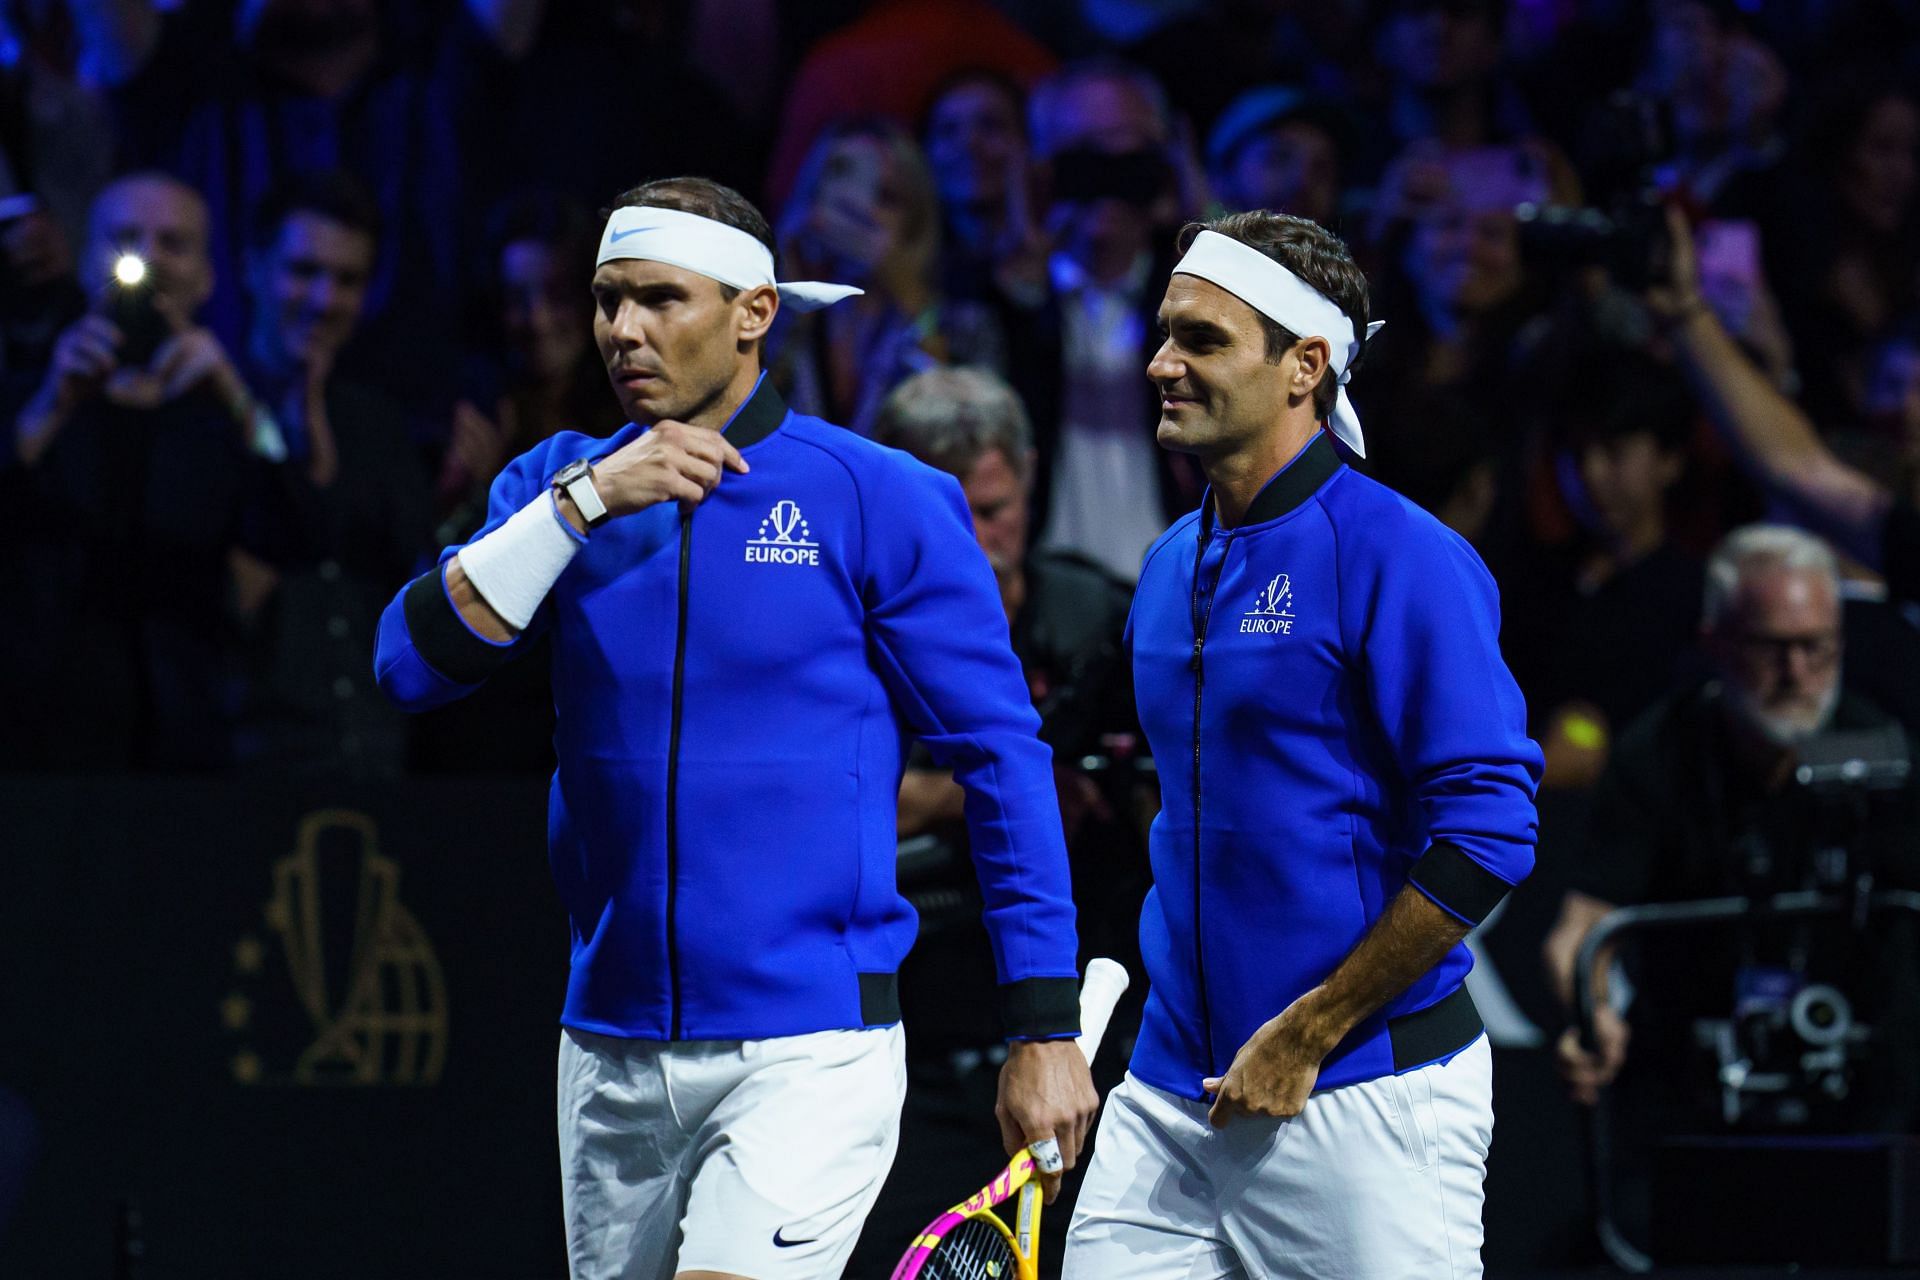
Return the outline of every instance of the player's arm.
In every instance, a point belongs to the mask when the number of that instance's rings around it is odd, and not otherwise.
[[[1009,1153],[1043,1137],[1056,1136],[1069,1168],[1099,1105],[1082,1055],[1071,1039],[1079,1033],[1075,924],[1069,872],[1049,749],[1038,737],[1039,721],[1029,699],[990,566],[975,541],[967,508],[954,479],[916,465],[861,487],[868,538],[863,586],[878,673],[935,762],[950,770],[965,794],[963,809],[996,965],[1003,1027],[1011,1043],[997,1111]]]
[[[1701,297],[1691,238],[1683,216],[1670,209],[1669,224],[1673,240],[1671,277],[1667,283],[1648,292],[1648,307],[1667,322],[1675,353],[1709,414],[1742,463],[1764,484],[1861,562],[1880,567],[1885,523],[1893,498],[1880,484],[1842,462],[1821,440],[1810,419],[1747,357]]]
[[[1483,565],[1464,543],[1403,512],[1382,514],[1351,562],[1355,566],[1340,603],[1340,628],[1354,670],[1365,679],[1372,710],[1406,785],[1426,820],[1430,843],[1408,870],[1407,883],[1340,966],[1251,1036],[1225,1075],[1204,1083],[1217,1096],[1211,1119],[1221,1125],[1235,1114],[1298,1115],[1317,1079],[1320,1064],[1345,1035],[1428,972],[1531,871],[1537,821],[1533,798],[1543,766],[1539,749],[1525,734],[1525,704],[1499,653],[1497,591]]]
[[[1289,1117],[1300,1113],[1313,1089],[1322,1061],[1352,1030],[1423,976],[1470,932],[1470,926],[1410,886],[1399,893],[1348,957],[1325,979],[1260,1028],[1239,1051],[1225,1076],[1206,1079],[1202,1086],[1215,1096],[1209,1119],[1220,1127],[1237,1114]]]
[[[425,710],[465,695],[518,655],[529,630],[543,614],[546,595],[589,537],[588,521],[570,496],[551,485],[553,471],[572,459],[552,457],[553,449],[541,446],[511,463],[492,486],[488,523],[470,543],[443,554],[440,564],[402,589],[382,615],[375,657],[376,679],[391,699],[408,710]],[[610,520],[670,500],[690,509],[715,489],[725,471],[746,472],[745,459],[716,431],[669,422],[657,425],[593,465],[592,485]]]

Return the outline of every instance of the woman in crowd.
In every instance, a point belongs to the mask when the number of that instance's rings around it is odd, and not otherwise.
[[[798,277],[860,285],[866,293],[825,311],[806,315],[783,313],[772,338],[771,372],[792,406],[869,434],[886,394],[908,375],[941,363],[1004,365],[1003,343],[985,307],[946,298],[939,289],[941,253],[940,208],[926,162],[910,136],[896,124],[864,120],[827,130],[810,151],[778,229],[783,270]]]

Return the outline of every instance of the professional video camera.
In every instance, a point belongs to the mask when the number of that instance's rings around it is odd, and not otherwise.
[[[1661,195],[1654,181],[1655,168],[1667,156],[1666,133],[1657,102],[1624,90],[1610,98],[1589,126],[1583,166],[1595,203],[1586,207],[1533,203],[1516,207],[1522,253],[1541,264],[1568,267],[1602,266],[1619,286],[1638,292],[1668,277],[1671,247]]]
[[[1695,1041],[1710,1057],[1722,1121],[1730,1127],[1780,1129],[1841,1126],[1860,1071],[1876,1038],[1859,992],[1849,992],[1847,959],[1860,950],[1878,860],[1876,844],[1898,828],[1884,808],[1896,802],[1910,769],[1904,735],[1891,726],[1881,731],[1824,734],[1801,745],[1793,782],[1805,793],[1806,826],[1782,840],[1749,842],[1736,851],[1737,874],[1758,905],[1765,894],[1794,893],[1835,898],[1844,911],[1835,917],[1768,924],[1759,910],[1744,939],[1728,1017],[1695,1020]]]

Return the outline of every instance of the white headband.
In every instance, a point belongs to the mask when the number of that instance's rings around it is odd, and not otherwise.
[[[1360,457],[1366,457],[1360,424],[1345,390],[1350,367],[1364,345],[1384,324],[1383,320],[1368,323],[1365,338],[1356,341],[1351,321],[1338,306],[1278,262],[1250,246],[1225,235],[1203,229],[1173,271],[1205,279],[1236,296],[1273,321],[1302,338],[1319,336],[1329,343],[1331,368],[1340,388],[1331,418],[1332,431]]]
[[[619,259],[636,259],[660,262],[690,270],[742,291],[769,284],[777,288],[782,304],[798,311],[817,310],[864,291],[856,287],[818,282],[776,282],[772,252],[752,234],[699,215],[671,209],[631,206],[614,210],[604,229],[595,266]]]

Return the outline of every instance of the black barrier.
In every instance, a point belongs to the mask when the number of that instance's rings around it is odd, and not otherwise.
[[[0,996],[0,1086],[24,1099],[37,1121],[40,1149],[14,1220],[0,1236],[0,1276],[36,1277],[112,1275],[118,1234],[144,1254],[137,1274],[149,1280],[213,1280],[218,1277],[564,1276],[553,1136],[553,1065],[566,962],[566,925],[546,875],[544,785],[513,782],[411,784],[402,790],[215,782],[10,779],[0,783]]]
[[[553,1067],[566,964],[566,926],[546,873],[544,783],[432,780],[385,788],[222,781],[0,778],[0,1158],[11,1135],[33,1132],[38,1152],[13,1222],[0,1230],[0,1278],[113,1276],[117,1238],[142,1250],[141,1280],[470,1277],[528,1280],[565,1276],[553,1125]],[[1489,1268],[1565,1260],[1579,1255],[1581,1177],[1576,1118],[1541,1051],[1509,1051],[1497,1067],[1498,1135],[1488,1181]],[[999,1158],[990,1070],[967,1084],[915,1079],[897,1164],[849,1276],[884,1277],[906,1236],[944,1205],[970,1173],[988,1177]],[[1557,1030],[1536,970],[1540,936],[1557,906],[1565,869],[1543,844],[1541,867],[1486,946],[1527,1015]],[[18,1126],[15,1098],[32,1107],[31,1130]],[[1065,1197],[1048,1216],[1057,1229],[1071,1214]]]

